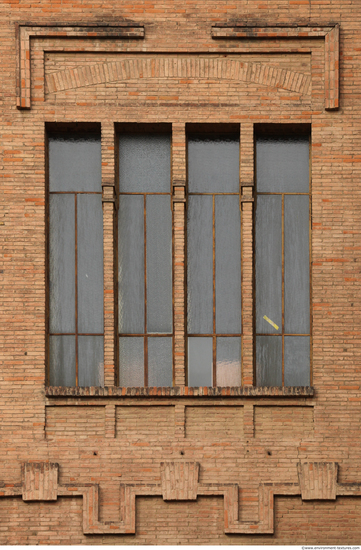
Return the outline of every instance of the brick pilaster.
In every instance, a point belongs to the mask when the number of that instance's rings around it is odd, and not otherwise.
[[[173,246],[174,286],[174,385],[179,386],[185,385],[186,381],[185,371],[186,367],[185,314],[185,303],[186,299],[185,292],[185,246],[186,186],[186,137],[184,124],[174,124],[172,132],[172,194],[173,216],[174,242]]]
[[[246,123],[241,125],[240,148],[241,146],[240,157],[241,206],[242,248],[242,328],[243,334],[242,357],[242,385],[253,385],[254,379],[253,350],[253,298],[254,294],[253,281],[253,202],[254,180],[254,132],[252,123]]]
[[[103,217],[104,269],[104,386],[112,386],[116,383],[115,362],[115,340],[114,336],[115,326],[115,271],[114,259],[115,227],[114,223],[116,198],[115,184],[114,125],[111,123],[102,123],[101,133],[102,137],[102,163]]]

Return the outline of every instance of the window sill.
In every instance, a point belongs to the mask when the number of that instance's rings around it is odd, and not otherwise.
[[[134,387],[54,387],[45,387],[45,393],[46,397],[145,397],[200,397],[204,398],[212,397],[314,397],[314,387],[258,387],[252,386],[230,387]]]

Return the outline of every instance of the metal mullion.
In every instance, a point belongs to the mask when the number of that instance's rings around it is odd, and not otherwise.
[[[284,316],[285,318],[284,303],[284,194],[282,194],[282,221],[281,219],[282,227],[282,388],[284,385]]]
[[[217,385],[216,384],[216,279],[215,281],[216,273],[216,269],[215,246],[215,196],[216,195],[212,194],[212,242],[213,264],[213,328],[212,349],[213,353],[212,378],[213,386]]]
[[[174,344],[175,326],[175,290],[174,286],[175,276],[175,232],[174,225],[175,227],[174,216],[174,210],[172,202],[172,195],[170,192],[171,214],[171,229],[172,251],[171,257],[172,267],[171,273],[172,279],[172,385],[175,385],[175,348]],[[171,151],[171,158],[173,153],[173,148]]]
[[[156,195],[166,195],[170,196],[172,194],[168,192],[119,192],[119,195],[135,195],[139,196]]]
[[[147,336],[148,338],[157,337],[171,337],[174,335],[171,333],[152,333],[148,334],[142,333],[119,333],[119,337],[143,337]]]
[[[311,143],[312,137],[310,132],[309,139],[309,194],[308,192],[309,200],[309,274],[310,310],[309,314],[310,326],[310,387],[313,383],[313,355],[312,351],[313,347],[313,321],[312,298],[312,233],[312,191],[311,187],[312,183],[312,152]]]
[[[188,336],[193,337],[211,337],[215,336],[220,337],[241,337],[242,335],[241,333],[233,334],[212,333],[211,333],[196,333],[192,334],[188,334]]]
[[[144,209],[144,386],[146,387],[148,384],[148,352],[147,329],[147,259],[146,226],[146,195],[147,194],[143,193]]]
[[[258,192],[257,195],[296,195],[305,195],[309,196],[309,193],[303,192]]]
[[[78,194],[97,195],[102,195],[102,192],[95,192],[77,191],[52,191],[54,192],[49,192],[49,194],[70,194],[68,195]]]
[[[306,336],[306,337],[310,336],[310,334],[298,333],[284,333],[284,336]],[[280,334],[274,333],[256,333],[256,336],[280,336]]]
[[[75,358],[76,364],[75,383],[77,387],[79,378],[78,373],[78,253],[77,227],[77,193],[74,193],[75,207],[75,330]]]
[[[239,193],[237,192],[189,192],[188,195],[201,196],[221,196],[225,195],[234,196],[239,196]]]

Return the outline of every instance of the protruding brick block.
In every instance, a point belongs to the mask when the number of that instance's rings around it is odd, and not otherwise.
[[[195,462],[177,462],[161,462],[161,483],[163,498],[165,500],[196,500],[197,496],[199,472],[199,463]]]
[[[311,463],[298,464],[298,472],[301,489],[302,500],[336,500],[336,495],[337,476],[338,464],[335,462],[328,463],[324,462],[309,462]]]
[[[23,498],[24,501],[49,500],[57,500],[58,476],[58,463],[30,462],[22,464]]]

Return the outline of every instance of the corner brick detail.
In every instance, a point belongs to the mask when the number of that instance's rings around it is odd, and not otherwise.
[[[17,92],[17,109],[31,109],[31,38],[56,38],[60,39],[75,38],[144,38],[144,26],[133,23],[122,23],[114,26],[94,26],[90,25],[86,26],[50,25],[31,25],[33,26],[19,25],[16,26],[17,68],[17,80],[16,84]]]
[[[294,38],[298,39],[305,38],[325,38],[325,59],[324,72],[325,86],[324,90],[325,106],[325,110],[335,110],[339,108],[339,24],[325,26],[298,26],[294,27],[278,26],[257,27],[237,25],[219,25],[212,27],[212,38],[245,39],[287,39]]]

